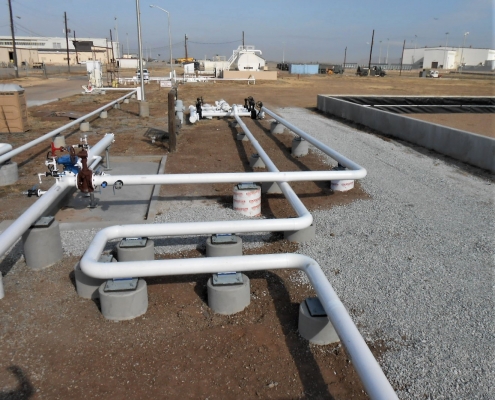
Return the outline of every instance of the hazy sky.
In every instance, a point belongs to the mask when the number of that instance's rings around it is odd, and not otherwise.
[[[154,4],[170,11],[173,57],[184,57],[184,34],[188,36],[188,54],[196,58],[210,57],[217,54],[229,57],[241,42],[244,30],[246,45],[253,45],[263,52],[263,57],[270,61],[296,61],[342,62],[346,45],[348,62],[360,62],[368,59],[372,32],[375,28],[375,45],[372,58],[377,61],[380,53],[384,59],[389,43],[389,59],[393,62],[400,58],[403,40],[407,42],[406,47],[437,46],[441,45],[462,46],[465,32],[470,32],[465,41],[467,46],[487,48],[494,48],[493,24],[495,15],[493,0],[336,0],[278,0],[246,1],[218,0],[194,1],[140,0],[143,44],[147,54],[163,59],[169,59],[167,14],[148,5]],[[136,0],[12,0],[16,36],[64,36],[63,12],[67,12],[69,28],[79,37],[109,37],[111,28],[114,40],[117,36],[127,53],[127,37],[131,53],[137,51]],[[10,35],[8,0],[0,0],[0,35]]]

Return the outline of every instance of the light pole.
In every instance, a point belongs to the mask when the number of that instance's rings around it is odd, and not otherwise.
[[[140,110],[140,117],[149,117],[149,106],[146,102],[145,97],[144,85],[143,62],[142,47],[141,24],[141,20],[139,0],[136,0],[137,25],[138,41],[138,54],[139,60],[140,82],[141,93]]]
[[[448,38],[449,32],[447,32],[445,33],[446,37],[446,43],[445,47],[448,47]]]
[[[381,52],[382,46],[382,42],[380,39],[379,44],[380,42],[379,55],[379,64],[381,64]]]
[[[285,42],[283,42],[283,58],[282,62],[284,65],[285,61]]]
[[[170,65],[172,73],[171,80],[175,79],[175,71],[172,64],[172,45],[171,32],[170,17],[170,13],[166,10],[160,7],[154,5],[150,5],[151,8],[156,8],[161,10],[166,13],[167,13],[168,17],[168,30],[169,38],[170,58]]]
[[[128,34],[126,31],[127,46],[127,58],[129,58],[129,45]]]
[[[463,63],[463,53],[465,45],[466,37],[468,34],[469,36],[469,32],[465,32],[464,34],[464,38],[463,45],[461,53],[460,67],[460,72],[462,75]]]
[[[414,64],[416,60],[415,59],[415,54],[417,46],[417,35],[415,35],[415,44],[413,56],[413,64]]]
[[[386,63],[388,66],[388,62],[389,48],[389,38],[387,38],[387,46],[386,59]]]
[[[120,46],[118,32],[118,24],[117,17],[114,17],[115,21],[116,40],[117,44],[116,49],[117,47],[117,54],[116,58],[120,58],[121,57],[119,49],[120,49]]]

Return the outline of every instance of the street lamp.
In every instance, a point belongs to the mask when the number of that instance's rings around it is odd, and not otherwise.
[[[381,52],[382,46],[382,42],[380,39],[379,44],[380,42],[379,57],[379,64],[381,64]]]
[[[126,31],[127,46],[127,58],[129,58],[129,45],[128,34]]]
[[[170,17],[170,13],[166,10],[158,6],[152,5],[150,5],[150,8],[156,8],[163,11],[163,12],[167,13],[168,17],[168,28],[169,38],[170,58],[170,65],[172,73],[171,80],[175,79],[175,71],[172,64],[172,47],[171,32]]]
[[[445,47],[448,47],[448,38],[449,32],[447,32],[445,33],[446,37],[446,43]]]
[[[387,46],[386,59],[386,63],[388,66],[388,62],[389,46],[389,38],[387,38]]]
[[[413,56],[413,64],[414,64],[416,60],[415,59],[415,54],[417,46],[417,35],[415,35],[415,41],[414,39],[415,44]]]
[[[462,75],[463,63],[463,53],[465,45],[466,37],[468,34],[469,36],[469,32],[465,32],[464,34],[464,38],[463,45],[461,53],[460,67],[460,72]]]

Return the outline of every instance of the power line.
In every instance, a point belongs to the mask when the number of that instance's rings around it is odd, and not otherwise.
[[[197,42],[188,40],[189,42],[190,43],[206,45],[212,45],[227,44],[240,42],[243,40],[238,40],[226,42],[219,42],[215,43],[211,42]]]

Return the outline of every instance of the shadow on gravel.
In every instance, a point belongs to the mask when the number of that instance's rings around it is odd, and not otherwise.
[[[3,276],[7,275],[16,263],[20,260],[23,255],[23,243],[21,238],[12,248],[8,254],[0,262],[0,272]]]
[[[17,366],[11,366],[6,369],[14,375],[18,382],[17,388],[15,389],[4,391],[0,391],[0,400],[21,400],[28,399],[32,397],[34,393],[34,388],[30,381],[21,368]]]

